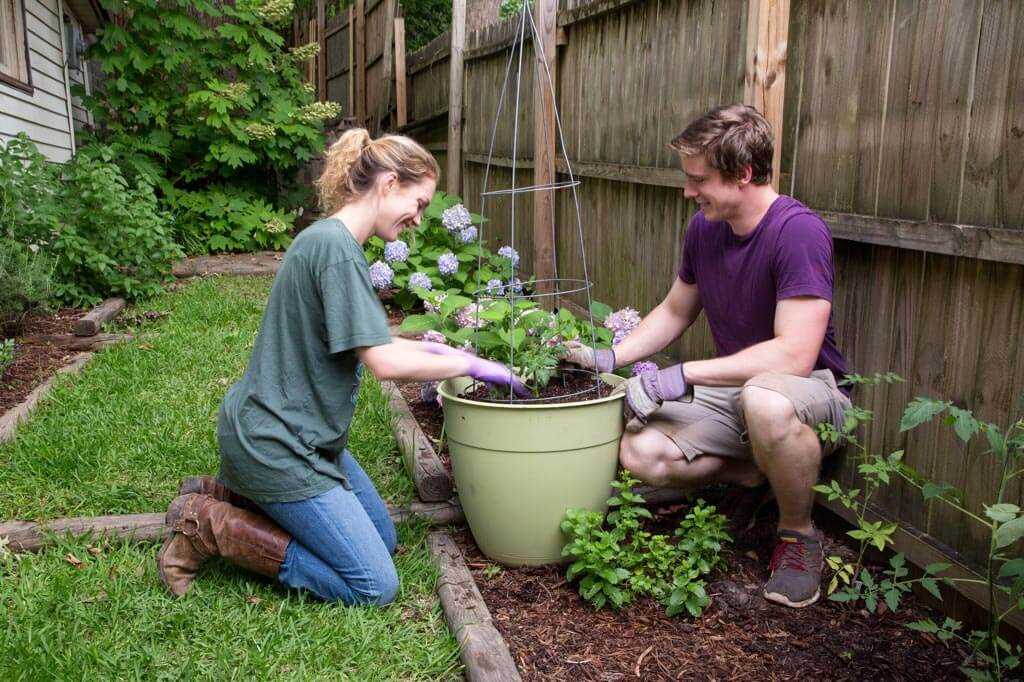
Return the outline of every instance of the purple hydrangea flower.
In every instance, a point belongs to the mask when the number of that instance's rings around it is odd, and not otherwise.
[[[438,384],[440,382],[434,381],[422,383],[420,387],[420,401],[424,403],[435,403],[440,404],[440,397],[437,390]]]
[[[471,215],[464,205],[460,203],[443,211],[441,219],[444,226],[451,232],[457,232],[471,225],[472,221]]]
[[[470,304],[460,309],[456,314],[456,321],[460,327],[467,328],[467,327],[480,328],[486,324],[486,320],[479,317],[480,308],[479,304]]]
[[[369,273],[371,282],[375,289],[382,290],[389,288],[393,282],[394,273],[388,264],[382,261],[375,261],[369,268]]]
[[[420,272],[416,272],[409,277],[408,284],[408,288],[411,289],[418,287],[428,290],[432,289],[432,285],[429,277],[426,273]]]
[[[474,225],[470,225],[459,231],[459,240],[464,244],[468,244],[477,240],[478,236],[478,230]]]
[[[504,292],[507,293],[509,288],[513,293],[520,294],[523,292],[523,283],[521,279],[514,276],[503,288]]]
[[[437,331],[433,330],[428,330],[422,334],[421,339],[422,341],[427,342],[441,343],[443,344],[447,342],[443,334]]]
[[[409,248],[406,242],[402,240],[397,240],[386,243],[384,250],[384,259],[389,263],[406,261],[409,255]]]
[[[632,375],[637,376],[658,371],[658,367],[654,362],[648,361],[641,361],[634,363],[632,369]]]
[[[498,249],[498,255],[508,259],[512,262],[513,267],[518,265],[520,258],[518,252],[512,247],[507,245]]]
[[[473,343],[469,340],[468,340],[463,343],[460,349],[464,352],[468,353],[475,356],[477,353],[476,349],[473,347]]]
[[[459,262],[457,258],[453,253],[449,251],[441,255],[438,259],[438,268],[441,274],[446,275],[451,275],[458,271],[459,267]]]
[[[634,309],[627,307],[610,314],[605,320],[604,326],[614,332],[613,345],[617,345],[639,325],[641,320],[639,313]]]
[[[494,278],[489,280],[486,285],[486,293],[496,295],[501,295],[503,288],[501,279]]]

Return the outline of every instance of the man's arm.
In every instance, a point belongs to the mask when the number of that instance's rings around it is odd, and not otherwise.
[[[707,360],[691,361],[683,364],[683,373],[688,384],[711,386],[741,386],[748,380],[759,374],[771,372],[807,377],[813,371],[827,328],[831,307],[831,301],[811,296],[800,296],[781,300],[777,303],[774,326],[775,338],[755,345],[729,356]]]
[[[682,335],[696,320],[702,309],[697,285],[685,283],[677,277],[665,299],[646,316],[635,330],[614,348],[617,367],[648,357],[662,350]]]

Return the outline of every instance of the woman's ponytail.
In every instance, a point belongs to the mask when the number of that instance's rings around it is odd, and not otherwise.
[[[410,138],[396,135],[388,135],[372,140],[367,130],[360,128],[353,128],[344,132],[336,142],[327,150],[323,171],[316,183],[321,208],[327,214],[332,214],[346,204],[360,197],[372,187],[378,175],[387,172],[394,172],[402,184],[418,182],[426,177],[439,178],[440,172],[436,160],[420,145]]]

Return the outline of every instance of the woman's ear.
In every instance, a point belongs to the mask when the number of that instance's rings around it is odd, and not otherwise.
[[[392,172],[387,172],[380,177],[379,183],[379,187],[383,195],[389,194],[398,187],[398,178],[396,173]]]

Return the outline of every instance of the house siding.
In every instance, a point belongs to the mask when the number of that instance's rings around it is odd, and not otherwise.
[[[33,92],[29,94],[0,82],[0,140],[8,139],[22,132],[27,133],[43,154],[53,161],[64,162],[72,156],[73,142],[68,113],[68,97],[66,92],[62,32],[58,0],[24,0],[31,76]]]

